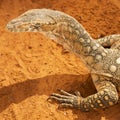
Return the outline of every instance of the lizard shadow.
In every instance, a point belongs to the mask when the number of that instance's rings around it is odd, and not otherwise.
[[[10,104],[15,103],[17,104],[26,99],[32,96],[37,94],[40,95],[45,95],[49,96],[51,93],[56,92],[57,92],[57,89],[63,89],[67,91],[72,92],[72,93],[77,90],[80,91],[82,96],[85,97],[96,92],[96,91],[92,83],[91,78],[89,75],[71,75],[64,74],[60,75],[52,75],[41,78],[31,80],[27,80],[23,82],[19,83],[4,87],[0,89],[0,112],[4,111]],[[74,120],[78,120],[82,118],[88,118],[92,120],[92,119],[101,120],[101,115],[103,115],[102,113],[93,111],[88,113],[81,112],[80,110],[74,110],[74,109],[71,111],[77,115],[77,118]],[[104,112],[104,116],[105,114],[107,116],[112,109],[109,109],[108,112]],[[116,108],[118,111],[119,112],[120,112],[119,108]],[[93,116],[96,116],[95,119]],[[120,107],[120,103],[119,106],[117,107]],[[65,110],[60,109],[63,111]],[[108,119],[111,120],[113,119]],[[92,117],[91,115],[92,114]]]

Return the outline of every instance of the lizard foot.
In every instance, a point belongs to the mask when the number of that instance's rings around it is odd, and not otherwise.
[[[48,100],[51,99],[53,99],[59,101],[61,103],[59,107],[70,107],[79,108],[80,106],[80,102],[82,98],[79,92],[77,91],[76,90],[75,95],[69,93],[63,90],[59,90],[61,94],[56,93],[52,93],[49,97]]]

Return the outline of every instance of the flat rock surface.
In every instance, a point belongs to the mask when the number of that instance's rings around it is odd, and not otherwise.
[[[58,104],[52,101],[48,102],[46,101],[49,95],[54,92],[57,92],[57,89],[63,89],[72,93],[76,90],[79,90],[84,97],[91,94],[95,93],[96,91],[93,85],[87,69],[79,58],[71,53],[65,52],[61,46],[55,43],[39,33],[12,33],[6,30],[5,27],[8,22],[22,13],[30,9],[37,8],[47,8],[59,10],[64,12],[76,18],[86,29],[90,33],[93,38],[99,38],[108,35],[118,33],[120,34],[120,0],[0,0],[0,120],[116,120],[120,119],[120,103],[110,108],[104,110],[100,110],[84,113],[79,110],[64,108],[58,109]]]

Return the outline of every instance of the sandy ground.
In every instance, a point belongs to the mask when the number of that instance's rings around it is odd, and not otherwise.
[[[116,120],[120,119],[120,103],[108,109],[95,111],[84,113],[79,110],[71,109],[63,108],[65,109],[58,109],[58,104],[55,102],[47,102],[46,100],[52,92],[56,92],[58,88],[73,92],[76,90],[79,90],[83,96],[87,96],[96,92],[89,75],[89,72],[82,63],[80,59],[71,53],[67,53],[63,51],[63,48],[42,35],[38,33],[11,33],[6,30],[5,27],[8,21],[19,15],[27,10],[34,8],[47,8],[56,9],[67,13],[71,15],[77,19],[86,29],[92,36],[93,38],[97,38],[116,33],[120,33],[120,0],[0,0],[0,120],[94,120]]]

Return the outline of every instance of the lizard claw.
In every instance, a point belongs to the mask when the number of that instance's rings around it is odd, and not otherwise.
[[[63,94],[53,93],[49,96],[48,100],[51,99],[57,100],[57,101],[61,103],[59,107],[59,108],[62,107],[74,107],[79,108],[80,104],[80,101],[82,98],[79,92],[78,91],[74,93],[76,94],[74,95],[69,93],[63,90],[58,90]]]
[[[75,95],[81,97],[81,95],[79,91],[75,91]]]

